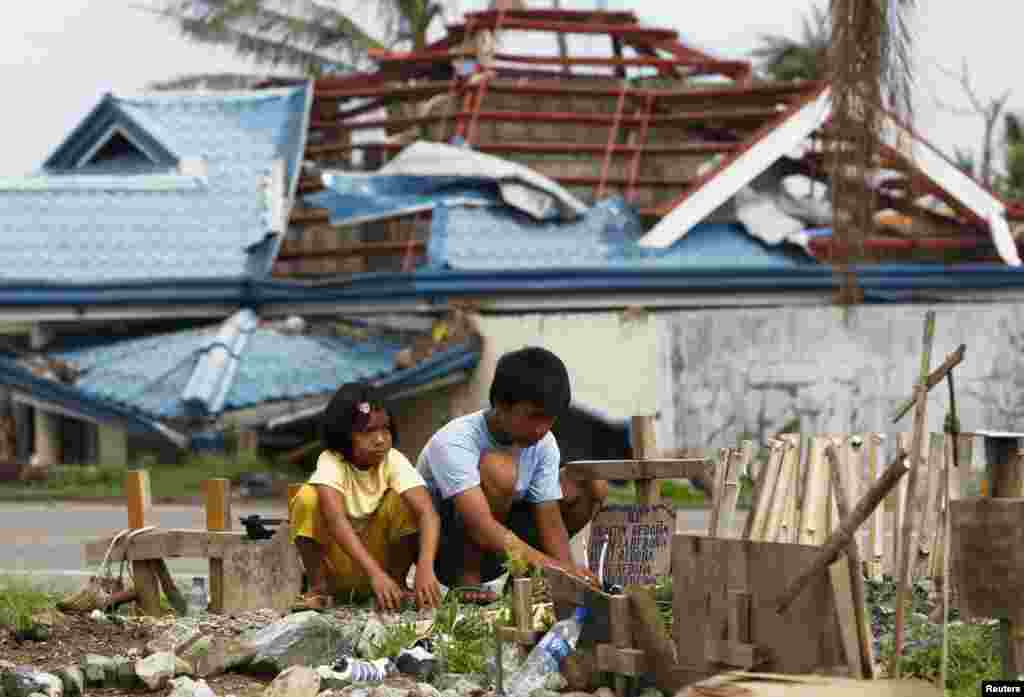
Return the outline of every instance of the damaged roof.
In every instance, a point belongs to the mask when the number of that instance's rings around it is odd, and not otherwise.
[[[357,325],[335,325],[335,331],[303,331],[302,321],[263,322],[250,310],[242,310],[223,322],[209,326],[50,353],[45,358],[50,365],[65,366],[62,381],[53,370],[39,371],[37,359],[18,362],[0,357],[0,378],[7,373],[34,376],[31,380],[10,381],[11,388],[66,411],[82,414],[84,403],[102,420],[133,421],[151,425],[149,430],[186,433],[202,425],[243,410],[270,405],[283,406],[262,420],[307,408],[310,397],[325,400],[344,382],[365,381],[396,393],[429,386],[439,380],[465,378],[479,361],[480,345],[475,334],[435,347],[411,366],[399,357],[414,337],[362,328]]]
[[[158,93],[135,96],[106,95],[31,176],[0,178],[0,281],[37,279],[52,283],[108,283],[170,279],[237,278],[266,275],[285,229],[286,202],[297,184],[311,100],[310,85],[228,94]]]

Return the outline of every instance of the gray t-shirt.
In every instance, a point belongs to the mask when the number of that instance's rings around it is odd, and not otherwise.
[[[559,479],[560,451],[553,434],[549,432],[537,443],[523,449],[499,445],[488,430],[484,410],[453,419],[431,437],[417,460],[417,468],[437,504],[480,484],[479,460],[485,451],[519,452],[519,465],[514,500],[535,503],[562,499],[562,492]]]

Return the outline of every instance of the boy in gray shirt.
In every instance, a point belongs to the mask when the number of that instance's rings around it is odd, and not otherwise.
[[[607,482],[576,482],[560,475],[560,450],[551,429],[557,417],[568,408],[571,396],[568,374],[563,362],[554,353],[533,346],[503,355],[498,362],[490,391],[491,408],[454,419],[435,434],[424,447],[417,464],[441,518],[442,537],[436,563],[437,578],[448,587],[476,587],[501,575],[504,554],[513,554],[537,567],[553,566],[575,574],[594,576],[572,560],[568,539],[590,521],[607,495]]]

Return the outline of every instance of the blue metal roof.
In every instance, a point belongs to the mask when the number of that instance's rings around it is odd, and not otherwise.
[[[577,221],[565,223],[539,223],[518,212],[505,207],[474,208],[441,206],[434,211],[428,254],[431,266],[436,269],[507,271],[525,269],[539,270],[558,269],[659,269],[663,270],[716,269],[723,271],[743,268],[782,269],[820,266],[799,248],[784,244],[774,248],[752,238],[740,224],[700,224],[668,249],[644,249],[635,242],[644,234],[642,223],[632,207],[619,198],[610,198],[599,202]]]
[[[310,101],[310,87],[301,87],[234,94],[156,94],[130,98],[107,95],[51,155],[39,173],[26,177],[0,179],[0,279],[34,279],[71,284],[116,283],[137,280],[237,278],[265,274],[277,246],[266,241],[274,226],[268,183],[274,160],[283,159],[287,170],[286,192],[293,192],[301,162]],[[77,168],[84,157],[101,144],[114,127],[139,149],[134,157]],[[185,160],[203,160],[205,171],[180,173],[179,165]]]
[[[311,335],[289,335],[269,327],[258,327],[255,315],[246,309],[219,325],[130,340],[53,354],[82,371],[74,387],[89,398],[125,407],[154,419],[172,419],[192,416],[215,417],[224,412],[281,400],[291,400],[330,393],[346,382],[368,380],[380,385],[408,387],[421,385],[454,372],[474,367],[479,358],[478,347],[471,345],[458,346],[438,354],[411,369],[394,370],[395,356],[402,346],[384,337],[355,338]]]

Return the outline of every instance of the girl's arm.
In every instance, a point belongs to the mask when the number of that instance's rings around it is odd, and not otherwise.
[[[418,523],[419,537],[419,550],[415,578],[415,585],[417,600],[421,607],[432,607],[440,604],[440,590],[434,571],[434,564],[440,537],[440,519],[433,505],[432,499],[425,486],[415,486],[403,492],[402,497],[413,513]]]
[[[330,535],[349,556],[366,572],[378,601],[384,609],[399,609],[401,602],[401,591],[397,585],[367,550],[353,528],[345,512],[341,493],[330,487],[316,484],[319,498],[319,505]]]

